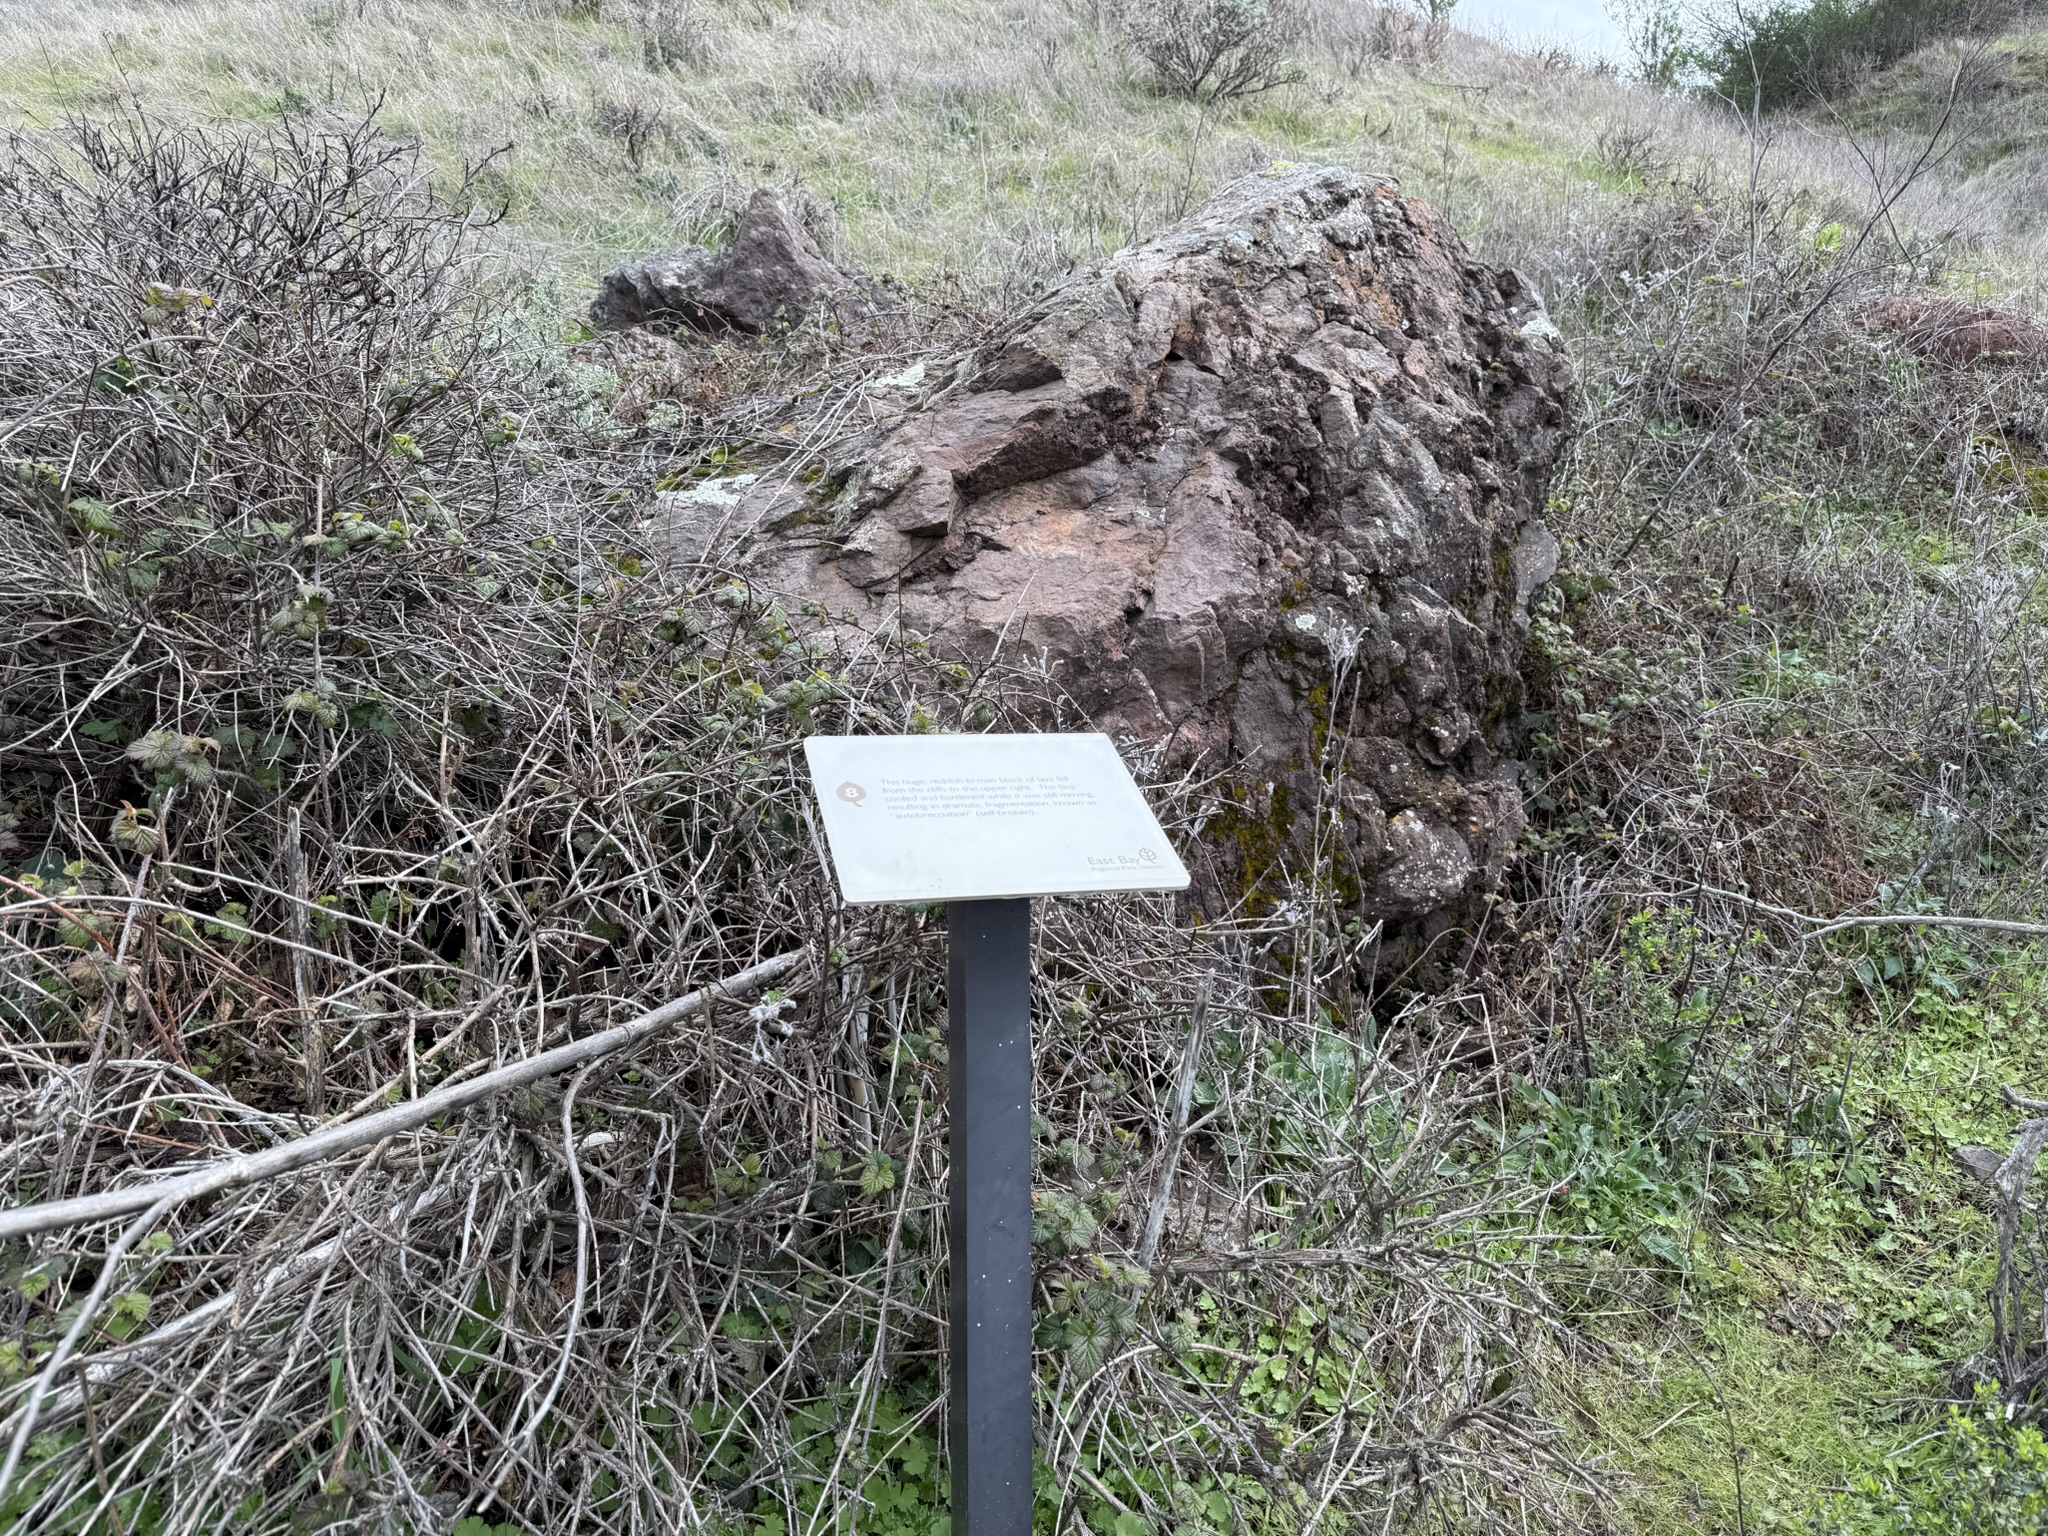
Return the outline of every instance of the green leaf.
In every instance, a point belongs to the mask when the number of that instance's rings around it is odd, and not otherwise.
[[[286,710],[310,714],[322,725],[333,729],[341,719],[340,709],[334,697],[334,686],[323,679],[312,687],[294,691],[284,699]]]
[[[350,728],[385,741],[397,740],[404,732],[399,720],[380,705],[372,703],[353,706],[347,712],[347,721]]]
[[[123,394],[133,394],[136,390],[136,367],[131,359],[122,356],[115,358],[94,371],[90,381],[90,388]]]
[[[161,827],[154,824],[154,813],[125,805],[123,809],[113,820],[110,835],[116,844],[144,857],[161,854],[167,845]]]
[[[159,729],[148,732],[130,743],[125,750],[125,755],[145,768],[157,771],[170,769],[177,763],[183,752],[183,738],[176,732]]]
[[[230,902],[222,905],[213,919],[207,920],[204,924],[207,934],[233,945],[247,944],[253,937],[253,931],[242,920],[246,918],[248,910],[245,903]]]
[[[147,1318],[151,1305],[148,1293],[137,1291],[125,1293],[115,1298],[103,1328],[108,1335],[118,1341],[127,1341]]]
[[[75,524],[83,532],[110,538],[120,538],[124,532],[107,504],[94,499],[81,497],[74,500],[68,505]]]
[[[875,1152],[863,1164],[859,1173],[859,1185],[863,1193],[871,1197],[878,1196],[894,1189],[896,1185],[896,1170],[893,1162],[885,1153]]]

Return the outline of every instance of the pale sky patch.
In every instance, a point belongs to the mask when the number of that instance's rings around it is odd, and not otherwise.
[[[1498,37],[1522,47],[1532,44],[1562,44],[1581,53],[1601,55],[1621,62],[1626,56],[1626,45],[1621,31],[1608,12],[1604,0],[1461,0],[1451,18],[1456,26],[1480,35]]]

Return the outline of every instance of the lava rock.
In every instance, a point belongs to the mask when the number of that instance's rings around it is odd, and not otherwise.
[[[1041,658],[1100,727],[1157,749],[1159,761],[1219,772],[1216,806],[1195,853],[1197,906],[1213,917],[1282,898],[1318,847],[1335,856],[1338,897],[1359,916],[1425,938],[1477,917],[1523,827],[1516,755],[1522,703],[1518,669],[1533,598],[1556,571],[1558,545],[1540,520],[1553,466],[1568,436],[1572,374],[1556,330],[1529,282],[1475,261],[1443,216],[1387,179],[1326,167],[1239,180],[1193,219],[1060,284],[995,340],[940,371],[920,404],[843,447],[821,475],[767,471],[719,512],[724,535],[747,534],[757,580],[859,627],[905,623],[946,653]]]
[[[683,327],[702,333],[739,332],[755,336],[798,324],[822,302],[856,286],[854,278],[827,260],[778,195],[766,188],[754,192],[728,247],[718,252],[695,246],[624,264],[606,275],[590,311],[592,322],[603,330],[645,325]]]
[[[2003,310],[1973,306],[1954,299],[1923,295],[1907,295],[1879,301],[1859,309],[1853,319],[1866,332],[1893,340],[1919,356],[1956,366],[2017,365],[2048,361],[2048,332],[2021,316]]]

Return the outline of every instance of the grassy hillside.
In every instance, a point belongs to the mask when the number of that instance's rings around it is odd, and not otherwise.
[[[1968,126],[1968,135],[1950,177],[1964,208],[1978,221],[2013,231],[2036,250],[2048,224],[2048,23],[2037,20],[1996,38],[1963,40],[1923,50],[1877,77],[1842,103],[1839,111],[1848,122],[1861,126],[1924,132],[1951,111]]]
[[[563,361],[584,299],[608,263],[702,237],[763,182],[802,189],[855,263],[899,277],[966,328],[1272,163],[1325,159],[1396,174],[1549,294],[1581,371],[1581,438],[1549,510],[1568,557],[1533,632],[1527,671],[1531,826],[1487,961],[1454,996],[1416,999],[1371,979],[1348,1010],[1276,983],[1269,934],[1212,936],[1238,985],[1203,1087],[1221,1126],[1201,1176],[1300,1180],[1341,1168],[1361,1208],[1396,1186],[1396,1231],[1454,1256],[1461,1290],[1365,1273],[1145,1290],[1123,1266],[1195,980],[1182,935],[1144,912],[1047,919],[1046,1047],[1064,1063],[1044,1149],[1048,1448],[1041,1511],[1063,1534],[1301,1530],[1339,1452],[1412,1444],[1413,1481],[1372,1471],[1343,1486],[1358,1509],[1436,1527],[1857,1536],[2040,1530],[2048,1453],[1989,1359],[1997,1265],[1992,1195],[1954,1160],[1959,1148],[2006,1146],[2021,1113],[2000,1094],[2048,1097],[2048,390],[2037,368],[1948,368],[1858,320],[1871,299],[1935,292],[2024,306],[2038,276],[2047,33],[1891,70],[1835,112],[1747,128],[1563,60],[1454,35],[1389,47],[1374,7],[1323,0],[1294,49],[1304,78],[1240,103],[1162,98],[1108,20],[1108,8],[1051,1],[0,0],[0,116],[40,129],[73,117],[148,116],[265,128],[361,114],[421,146],[432,181],[473,187],[506,221],[481,237],[498,269],[529,277],[539,371],[462,328],[427,221],[411,348],[355,337],[369,361],[320,375],[341,419],[407,380],[404,442],[336,447],[319,422],[272,454],[234,436],[207,472],[286,519],[231,536],[195,516],[146,455],[120,493],[53,501],[71,441],[12,448],[24,519],[0,519],[0,615],[35,652],[0,674],[0,719],[37,746],[0,819],[0,873],[58,918],[8,916],[16,1193],[68,1165],[51,1083],[117,1036],[99,1123],[125,1119],[149,1149],[231,1105],[266,1136],[460,1071],[700,979],[828,906],[781,774],[794,735],[819,723],[922,730],[966,715],[963,682],[914,646],[850,658],[741,589],[671,590],[634,543],[654,485],[774,453],[857,388],[814,340],[697,352],[740,379],[806,386],[723,414],[625,410],[627,362]],[[35,1440],[35,1469],[0,1523],[181,1530],[190,1509],[247,1529],[945,1529],[932,1466],[937,930],[919,913],[821,939],[840,987],[782,1060],[758,1021],[707,1066],[682,1048],[563,1099],[522,1101],[488,1144],[415,1149],[464,1191],[407,1230],[420,1253],[489,1254],[489,1270],[406,1268],[397,1257],[292,1304],[274,1351],[231,1357],[219,1415],[154,1447],[157,1387],[126,1377],[105,1459],[82,1430]],[[106,303],[17,335],[9,397],[38,433],[72,422],[110,482],[140,417],[77,408],[50,380],[99,382],[128,281],[114,217],[85,221]],[[381,1231],[407,1184],[372,1161],[293,1204],[237,1215],[250,1253]],[[15,1392],[95,1281],[80,1249],[8,1265],[0,1391]],[[217,1294],[222,1223],[183,1232],[123,1284],[128,1330]],[[141,924],[157,991],[124,1003],[103,915],[151,879],[151,848],[176,864]],[[396,521],[329,517],[329,475],[358,474]],[[571,1373],[560,1318],[593,1272],[590,1370]],[[1301,1243],[1316,1202],[1256,1206],[1261,1242]],[[568,1381],[557,1439],[532,1439],[531,1405]],[[1430,1054],[1484,1021],[1493,1065]],[[497,1493],[463,1491],[523,1455],[548,1469]],[[593,1160],[600,1241],[560,1149]],[[116,1095],[154,1052],[191,1068]],[[1228,1383],[1230,1414],[1172,1417]],[[2016,921],[2014,930],[1944,926],[1953,915]]]
[[[1471,240],[1505,255],[1554,251],[1588,235],[1588,214],[1663,178],[1717,181],[1745,164],[1742,138],[1699,112],[1557,60],[1545,65],[1454,33],[1436,58],[1375,58],[1375,6],[1337,1],[1319,8],[1297,51],[1305,82],[1214,109],[1160,98],[1139,63],[1089,7],[1046,0],[835,0],[828,4],[438,0],[8,0],[0,43],[0,113],[24,123],[108,110],[123,102],[246,121],[309,108],[355,110],[376,101],[393,132],[420,137],[443,167],[489,162],[488,191],[507,200],[513,226],[550,264],[584,282],[611,260],[698,235],[758,182],[800,185],[839,211],[849,251],[863,264],[913,280],[952,274],[981,289],[1029,281],[1106,254],[1195,207],[1218,181],[1281,160],[1329,160],[1393,173],[1452,212]],[[1788,175],[1828,178],[1827,158],[1802,147]]]

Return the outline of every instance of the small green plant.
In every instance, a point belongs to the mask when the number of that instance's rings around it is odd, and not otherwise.
[[[945,1536],[950,1528],[950,1483],[926,1414],[913,1413],[900,1392],[887,1392],[875,1401],[864,1421],[853,1416],[843,1396],[836,1395],[793,1411],[786,1434],[792,1449],[784,1470],[795,1473],[800,1490],[792,1506],[778,1501],[756,1511],[746,1528],[749,1536],[782,1536],[809,1529],[852,1529],[864,1536]],[[720,1445],[733,1426],[732,1415],[701,1408],[692,1417],[694,1431]],[[829,1505],[854,1514],[852,1524],[821,1523],[821,1513]]]
[[[1999,1403],[1996,1389],[1986,1387],[1967,1408],[1950,1406],[1944,1424],[1858,1479],[1852,1491],[1831,1498],[1810,1524],[1811,1536],[2034,1536],[2048,1527],[2048,1442],[2038,1424],[2021,1421]]]

